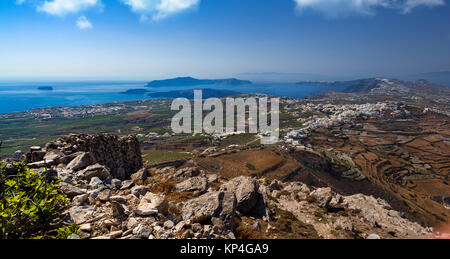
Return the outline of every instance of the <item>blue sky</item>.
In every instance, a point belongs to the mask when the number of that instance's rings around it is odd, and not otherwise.
[[[244,73],[272,72],[303,73],[357,77],[370,76],[394,76],[436,71],[450,70],[450,8],[446,0],[1,0],[0,5],[0,79],[105,79],[144,80],[174,76],[222,77]]]

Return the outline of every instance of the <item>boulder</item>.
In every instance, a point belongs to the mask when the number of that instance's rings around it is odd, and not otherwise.
[[[329,203],[330,203],[333,197],[333,193],[331,188],[327,187],[329,188],[321,188],[317,189],[310,193],[311,196],[314,197],[321,207],[325,208],[329,207]]]
[[[221,202],[223,198],[224,192],[210,192],[212,193],[207,193],[197,198],[187,201],[183,209],[182,216],[184,220],[189,220],[194,223],[201,223],[209,220],[213,217],[219,215],[221,208]]]
[[[87,168],[81,171],[77,172],[77,176],[81,179],[85,180],[89,180],[94,177],[98,177],[100,180],[104,180],[110,177],[111,175],[109,171],[109,169],[104,166],[99,164],[95,164],[95,165],[88,166]]]
[[[103,185],[103,181],[101,180],[97,177],[92,177],[90,180],[89,185],[90,187],[95,189],[98,188]]]
[[[132,194],[136,196],[137,197],[143,196],[147,194],[146,193],[150,192],[150,188],[143,186],[136,186],[131,189]]]
[[[131,175],[131,180],[137,185],[144,185],[145,181],[146,180],[148,175],[147,170],[146,168],[142,168],[142,169],[135,173],[136,174]]]
[[[168,221],[165,221],[163,225],[164,227],[164,228],[168,229],[172,229],[174,226],[174,222],[170,220],[166,220]]]
[[[184,168],[177,171],[174,176],[175,178],[184,179],[198,176],[201,174],[201,170],[199,168],[195,167],[187,167],[189,168]]]
[[[43,158],[43,160],[48,161],[54,161],[59,162],[60,159],[65,156],[60,150],[50,150],[49,152],[48,150]]]
[[[84,168],[94,163],[94,159],[92,157],[89,153],[82,153],[73,159],[66,167],[66,169],[71,170],[79,170]]]
[[[121,203],[125,203],[127,202],[127,198],[126,197],[117,195],[118,196],[111,196],[110,199],[111,201]]]
[[[107,189],[106,189],[102,191],[98,194],[97,199],[104,202],[109,201],[109,200],[111,196],[111,190]]]
[[[133,234],[140,238],[148,239],[148,238],[152,233],[152,228],[151,228],[148,226],[141,224],[140,224],[133,229]]]
[[[59,184],[60,188],[63,192],[65,194],[69,197],[72,198],[79,195],[85,194],[87,192],[84,190],[79,188],[65,182],[60,182]]]
[[[190,178],[176,185],[175,191],[180,192],[188,192],[205,193],[208,188],[208,179],[205,177],[203,177],[199,176],[201,177],[196,177]]]
[[[120,189],[122,186],[122,181],[118,179],[112,179],[111,181],[111,185],[113,188]]]
[[[75,224],[80,225],[85,223],[89,220],[93,218],[94,208],[90,206],[76,206],[69,209],[69,213],[71,218]]]
[[[163,195],[159,195],[149,192],[145,194],[145,195],[141,200],[139,204],[136,212],[140,213],[141,212],[146,212],[151,214],[149,215],[154,215],[156,210],[156,214],[158,213],[162,213],[163,215],[167,215],[169,206],[168,202],[165,200],[165,196]]]
[[[125,214],[125,210],[123,206],[119,202],[113,201],[112,200],[111,207],[113,217],[117,218],[123,216]]]
[[[82,195],[75,196],[72,201],[72,206],[79,206],[84,204],[82,203],[84,203],[88,200],[89,196],[88,194],[80,194]]]
[[[237,204],[237,202],[235,194],[231,192],[224,192],[223,197],[221,201],[221,210],[219,216],[220,219],[226,227],[226,228],[230,229],[234,229],[235,225],[234,218],[236,210]]]
[[[258,202],[258,185],[256,181],[252,179],[247,177],[241,176],[242,177],[235,178],[231,180],[227,183],[222,186],[220,190],[224,192],[231,192],[235,194],[237,203],[236,207],[238,211],[244,214],[249,214]]]

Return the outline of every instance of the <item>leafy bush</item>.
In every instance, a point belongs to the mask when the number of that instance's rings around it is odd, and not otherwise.
[[[249,163],[247,163],[246,166],[249,170],[255,171],[256,169],[256,168],[253,164]]]
[[[57,230],[57,234],[58,233],[56,237],[58,239],[66,239],[72,234],[80,235],[79,234],[79,226],[78,226],[74,223],[71,225],[62,227]]]
[[[59,212],[67,205],[69,200],[63,193],[58,185],[59,180],[45,173],[39,174],[27,168],[21,163],[16,163],[11,165],[0,164],[0,238],[5,239],[47,237],[47,233],[51,230],[51,224],[55,223],[54,221],[59,218]]]

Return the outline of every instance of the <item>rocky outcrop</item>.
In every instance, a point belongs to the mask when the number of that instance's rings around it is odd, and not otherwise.
[[[124,239],[209,238],[213,239],[256,238],[407,238],[423,237],[431,231],[403,218],[400,213],[392,209],[386,201],[361,194],[350,196],[341,195],[330,188],[314,188],[300,182],[286,182],[274,181],[270,182],[263,178],[259,179],[242,176],[228,180],[200,169],[191,161],[178,165],[166,165],[143,168],[135,138],[130,136],[121,138],[108,135],[98,135],[92,136],[79,135],[63,138],[47,145],[45,149],[34,147],[25,155],[25,159],[38,172],[56,175],[62,180],[60,187],[71,200],[64,218],[80,226],[80,237],[99,239]],[[93,146],[96,142],[102,150],[116,147],[107,154],[98,154]],[[134,160],[137,165],[130,165]]]
[[[72,135],[63,137],[54,142],[48,143],[44,149],[37,147],[32,147],[28,153],[23,156],[23,161],[28,164],[33,168],[54,166],[63,167],[69,170],[79,171],[91,165],[98,164],[106,167],[114,178],[123,179],[127,179],[134,173],[142,168],[143,163],[139,143],[136,137],[132,136],[125,136],[121,137],[109,134],[81,135]]]

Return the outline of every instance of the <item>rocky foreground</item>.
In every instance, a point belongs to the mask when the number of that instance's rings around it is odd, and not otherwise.
[[[299,182],[289,182],[269,181],[263,178],[255,179],[243,176],[232,179],[225,179],[198,168],[192,160],[154,165],[143,165],[139,143],[134,136],[119,137],[118,136],[100,135],[71,135],[47,144],[45,148],[33,147],[30,152],[22,156],[22,161],[38,172],[56,175],[63,181],[59,185],[71,199],[71,203],[63,215],[67,224],[74,223],[80,226],[80,238],[107,239],[166,239],[211,238],[215,239],[256,238],[364,238],[372,239],[387,238],[416,238],[429,236],[432,231],[406,219],[385,201],[360,194],[349,196],[344,196],[334,192],[331,188],[314,188]]]

